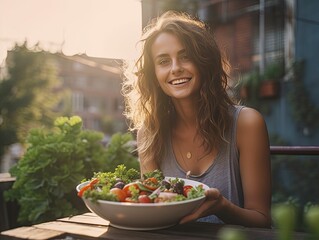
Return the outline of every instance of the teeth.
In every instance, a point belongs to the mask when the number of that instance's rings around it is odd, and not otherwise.
[[[184,83],[189,81],[189,79],[185,78],[181,79],[178,79],[171,81],[171,84],[176,85]]]

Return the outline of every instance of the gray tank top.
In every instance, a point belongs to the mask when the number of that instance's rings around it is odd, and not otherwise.
[[[236,139],[237,121],[239,113],[243,107],[241,106],[230,107],[230,112],[233,117],[232,126],[230,130],[227,134],[227,139],[229,143],[223,145],[212,164],[202,175],[190,175],[190,179],[204,183],[210,187],[219,189],[222,195],[234,204],[243,208],[243,195],[242,188],[239,165],[239,155],[236,144]],[[164,175],[164,176],[184,178],[186,177],[186,173],[177,162],[172,147],[171,137],[166,146],[167,151],[161,163],[160,168]],[[214,215],[212,215],[197,220],[200,221],[218,223],[223,223],[219,218]]]

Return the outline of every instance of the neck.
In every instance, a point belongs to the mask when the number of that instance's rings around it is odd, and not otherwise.
[[[181,128],[185,130],[188,129],[193,129],[197,127],[196,114],[196,106],[193,101],[185,100],[173,100],[173,105],[174,103],[176,117],[175,120],[175,127]]]

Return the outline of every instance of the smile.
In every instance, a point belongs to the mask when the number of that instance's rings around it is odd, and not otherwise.
[[[190,78],[183,78],[179,79],[175,79],[169,82],[169,83],[173,85],[177,85],[185,83],[190,81],[192,79]]]

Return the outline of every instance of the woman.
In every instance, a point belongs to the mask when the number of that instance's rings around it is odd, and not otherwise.
[[[208,26],[202,22],[182,13],[172,12],[167,12],[146,28],[141,40],[142,46],[142,54],[135,64],[136,70],[135,77],[127,75],[122,89],[126,100],[126,115],[132,123],[131,130],[137,130],[137,142],[142,174],[159,168],[166,176],[185,177],[202,182],[211,187],[206,193],[206,200],[197,211],[181,220],[182,223],[198,219],[202,221],[235,224],[252,227],[270,227],[271,223],[270,211],[271,199],[271,175],[270,170],[268,133],[264,120],[260,113],[250,108],[236,105],[227,94],[227,65],[218,47]]]

